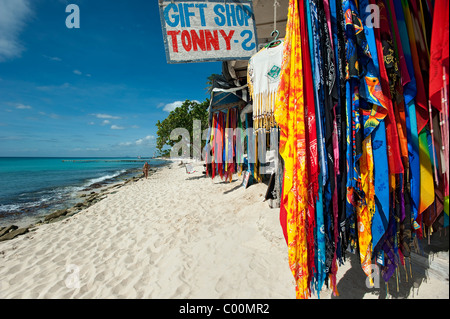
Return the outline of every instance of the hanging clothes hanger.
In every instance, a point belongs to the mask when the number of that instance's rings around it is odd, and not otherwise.
[[[279,31],[278,31],[276,26],[277,22],[277,7],[280,6],[278,0],[274,0],[274,28],[271,34],[272,37],[276,32],[276,35],[274,39],[265,46],[265,48],[270,48],[278,46],[282,41],[280,40],[278,40],[279,35]]]
[[[278,39],[279,35],[279,31],[278,30],[274,30],[273,32],[272,30],[271,36],[273,36],[275,32],[276,33],[275,38],[265,46],[265,48],[269,48],[278,46],[282,41]]]

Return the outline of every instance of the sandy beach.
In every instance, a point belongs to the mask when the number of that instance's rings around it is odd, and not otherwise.
[[[272,209],[263,201],[267,186],[263,183],[252,185],[245,190],[241,185],[242,177],[234,176],[232,184],[204,177],[202,164],[195,165],[196,172],[187,175],[185,168],[175,163],[159,169],[147,179],[140,179],[106,193],[106,198],[74,215],[59,221],[32,228],[27,234],[8,241],[0,242],[0,298],[114,298],[209,299],[224,298],[295,299],[294,281],[288,266],[287,249],[279,222],[279,209]],[[398,289],[395,280],[389,283],[389,295],[383,282],[379,289],[366,287],[364,274],[355,255],[351,255],[338,271],[338,288],[341,298],[409,298],[440,299],[449,298],[448,263],[448,234],[433,234],[428,255],[412,265],[412,277],[400,271]],[[320,294],[320,299],[335,298],[325,287]],[[318,298],[317,292],[312,298]]]

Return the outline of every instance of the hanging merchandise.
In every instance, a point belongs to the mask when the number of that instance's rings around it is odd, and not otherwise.
[[[448,108],[449,72],[448,44],[449,4],[447,0],[426,1],[390,0],[290,0],[283,48],[280,78],[273,110],[267,75],[272,70],[270,51],[278,48],[265,48],[252,57],[249,64],[249,85],[254,102],[254,127],[259,129],[278,124],[280,131],[279,153],[284,161],[284,173],[280,210],[280,222],[287,245],[289,266],[294,277],[297,298],[308,298],[313,291],[319,293],[325,284],[338,296],[336,275],[339,264],[345,261],[347,253],[355,252],[371,285],[374,264],[381,268],[381,276],[387,284],[394,276],[398,282],[398,269],[411,263],[410,252],[418,247],[418,240],[431,235],[437,229],[448,226],[449,184],[448,132],[449,112]],[[368,6],[374,5],[380,10],[376,27]],[[272,110],[275,122],[270,118]]]
[[[238,108],[234,107],[223,111],[218,111],[212,114],[212,118],[209,137],[210,150],[211,154],[208,154],[211,169],[207,171],[207,175],[214,179],[217,175],[223,180],[231,182],[234,173],[242,174],[244,159],[244,139],[245,135]]]
[[[275,98],[279,83],[283,50],[283,44],[281,40],[274,40],[273,44],[267,46],[263,48],[257,53],[250,58],[247,71],[248,72],[247,81],[250,94],[253,101],[253,127],[255,131],[262,129],[268,130],[275,126],[273,114],[275,102]]]
[[[429,98],[431,105],[437,110],[434,111],[436,120],[439,122],[439,126],[435,124],[435,131],[440,126],[441,135],[442,145],[441,149],[436,149],[436,154],[440,161],[435,163],[435,167],[438,166],[443,177],[439,185],[444,195],[444,210],[446,214],[446,223],[448,226],[449,204],[449,162],[448,158],[449,146],[448,99],[449,77],[449,41],[441,41],[449,38],[449,21],[448,17],[449,5],[449,0],[436,0],[435,4],[433,25],[431,38],[430,57]]]
[[[310,294],[308,283],[308,258],[305,220],[307,205],[306,149],[302,69],[302,53],[298,1],[290,0],[288,14],[280,83],[276,100],[275,119],[280,128],[280,154],[284,160],[285,168],[282,191],[280,219],[288,245],[288,251],[289,265],[296,284],[296,297],[301,298],[307,298]]]

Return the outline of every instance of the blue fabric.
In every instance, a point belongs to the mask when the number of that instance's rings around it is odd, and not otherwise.
[[[444,214],[444,226],[442,227],[448,227],[449,225],[449,214],[448,216],[445,212]]]
[[[311,69],[313,76],[314,74],[314,72],[315,66],[313,62],[314,60],[314,55],[313,40],[312,27],[312,23],[311,16],[310,7],[308,3],[310,1],[306,0],[305,1],[306,16],[307,24],[307,30],[309,42],[310,58],[311,62]]]
[[[386,132],[384,120],[381,120],[376,128],[372,132],[374,171],[375,200],[376,204],[372,222],[372,244],[374,250],[378,243],[386,231],[388,226],[389,214],[389,176],[387,154]],[[369,51],[372,57],[371,62],[373,65],[372,71],[377,78],[379,78],[379,71],[378,56],[374,31],[372,27],[364,27],[364,31]],[[360,0],[360,4],[362,21],[366,22],[369,14],[365,9],[369,4],[367,0]],[[365,85],[363,89],[368,88]],[[365,136],[369,132],[365,132]]]
[[[328,179],[328,172],[324,136],[324,131],[323,88],[321,89],[322,80],[320,75],[321,71],[321,54],[320,45],[317,7],[314,1],[309,1],[309,10],[311,18],[311,27],[313,40],[310,47],[313,49],[312,62],[314,72],[313,73],[313,79],[315,87],[315,101],[316,115],[317,133],[318,151],[320,166],[320,170],[322,178],[322,184],[325,185]]]
[[[316,247],[315,262],[316,267],[315,282],[315,287],[320,299],[320,292],[324,284],[326,276],[326,257],[325,234],[323,199],[323,185],[325,185],[327,178],[327,165],[325,149],[323,126],[323,117],[321,111],[320,99],[319,94],[321,80],[320,79],[320,51],[318,35],[317,10],[313,1],[305,0],[307,12],[308,33],[310,38],[310,53],[314,86],[315,88],[315,105],[317,136],[318,150],[318,154],[320,166],[319,178],[319,182],[318,197],[316,204],[316,227],[315,231],[316,239],[315,243]]]
[[[410,129],[411,139],[408,139],[408,148],[410,167],[411,174],[410,178],[411,188],[411,206],[414,218],[414,220],[417,219],[420,199],[420,170],[419,147],[419,139],[417,129],[417,125],[415,105],[413,101],[404,108],[409,119],[411,130]]]
[[[420,171],[419,148],[415,101],[414,101],[417,91],[415,76],[409,41],[408,33],[405,21],[404,13],[401,1],[393,1],[401,42],[410,79],[410,82],[404,86],[405,112],[407,118],[409,118],[409,126],[407,140],[408,138],[408,149],[410,166],[411,200],[411,206],[414,218],[415,220],[418,215],[418,210],[420,198]]]
[[[347,120],[346,131],[347,141],[346,158],[348,171],[347,172],[347,179],[346,183],[347,189],[347,195],[350,188],[352,187],[353,173],[352,148],[351,138],[352,134],[352,127],[348,121],[352,118],[351,111],[351,90],[350,83],[351,82],[347,81],[346,86],[346,99],[345,104],[347,116]],[[346,204],[346,217],[348,218],[353,215],[353,206],[347,197]]]
[[[404,86],[404,97],[406,105],[410,104],[414,99],[417,93],[416,80],[415,80],[413,63],[412,60],[410,47],[408,33],[406,25],[405,20],[403,9],[401,1],[394,0],[393,3],[394,3],[395,13],[403,51],[410,79],[410,82]]]
[[[323,186],[319,183],[318,197],[318,201],[316,203],[316,252],[315,256],[316,260],[316,272],[317,270],[316,279],[316,290],[320,299],[320,292],[322,288],[325,281],[326,273],[326,266],[325,261],[326,259],[325,254],[326,250],[325,245],[325,237],[323,209]],[[319,176],[320,179],[320,173]]]
[[[372,245],[374,250],[380,240],[387,230],[389,217],[389,176],[388,163],[386,149],[386,135],[385,122],[381,121],[376,129],[372,132],[372,140],[374,163],[374,169],[375,201],[375,211],[372,222]]]

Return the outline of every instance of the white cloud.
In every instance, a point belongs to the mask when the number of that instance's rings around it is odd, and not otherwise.
[[[90,114],[100,119],[121,119],[121,117],[109,115],[110,114]]]
[[[21,104],[17,104],[16,107],[16,109],[32,109],[32,107],[28,105]]]
[[[110,124],[110,121],[108,120],[104,120],[101,125],[106,125]]]
[[[175,102],[167,104],[163,107],[163,111],[170,112],[174,110],[178,107],[180,107],[183,103],[183,101],[175,101]]]
[[[48,59],[48,60],[60,62],[62,61],[62,59],[58,57],[54,57],[45,55],[42,56]]]
[[[88,125],[95,125],[95,123],[91,121],[91,122],[88,123]]]
[[[19,57],[25,48],[19,39],[19,36],[26,24],[27,19],[31,16],[30,0],[2,0],[0,3],[0,62],[3,61]]]
[[[54,113],[46,114],[48,113],[43,112],[39,112],[39,114],[45,116],[49,117],[53,119],[59,119],[60,117],[60,116]]]
[[[121,130],[125,129],[125,127],[114,125],[112,125],[111,128],[113,130]]]
[[[154,136],[150,135],[149,135],[144,138],[136,140],[135,144],[138,145],[145,144],[152,140],[154,140]]]
[[[77,75],[82,75],[82,72],[78,70],[74,70],[73,73]]]
[[[149,135],[143,138],[139,139],[138,139],[132,142],[123,142],[118,145],[120,146],[126,146],[139,145],[137,146],[144,145],[148,145],[155,141],[155,137],[153,135]]]
[[[136,128],[141,128],[137,125],[132,125],[131,128],[138,129]]]
[[[51,91],[65,89],[71,88],[71,86],[68,82],[65,83],[61,85],[42,86],[38,86],[35,88],[41,91]]]
[[[178,107],[182,106],[182,104],[186,101],[177,101],[167,104],[165,104],[163,108],[163,111],[169,112],[169,113],[174,110]],[[200,103],[200,102],[196,100],[192,100],[192,102]],[[156,107],[160,108],[161,103]]]

